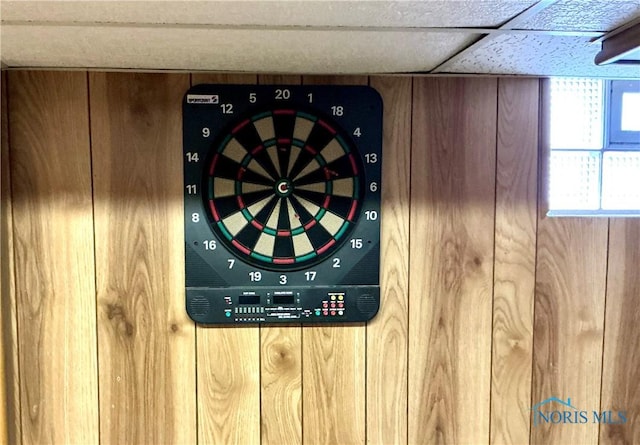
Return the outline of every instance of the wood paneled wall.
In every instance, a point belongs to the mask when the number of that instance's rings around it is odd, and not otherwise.
[[[539,81],[535,79],[481,78],[336,77],[14,71],[3,74],[2,187],[2,334],[6,438],[10,444],[407,444],[640,443],[640,219],[550,219],[539,212]],[[190,85],[203,82],[371,84],[385,100],[382,235],[382,309],[368,325],[312,327],[293,326],[225,328],[195,327],[184,311],[181,142],[181,97]],[[581,409],[627,411],[627,424],[533,425],[530,406],[551,396],[570,400]]]

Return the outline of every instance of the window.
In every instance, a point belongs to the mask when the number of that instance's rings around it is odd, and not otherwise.
[[[609,127],[610,131],[609,139],[612,144],[640,144],[640,81],[611,81],[610,96],[610,123]]]
[[[550,150],[549,163],[549,175],[548,214],[553,216],[626,215],[640,216],[640,80],[616,80],[553,78],[547,84],[547,141]]]

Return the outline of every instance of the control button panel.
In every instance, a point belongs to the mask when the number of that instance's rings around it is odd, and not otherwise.
[[[360,304],[365,300],[378,301],[370,296],[380,289],[370,286],[346,287],[342,291],[333,288],[290,289],[285,291],[268,289],[245,291],[241,289],[187,289],[187,301],[193,301],[195,304],[187,304],[187,309],[195,320],[202,323],[228,323],[233,324],[256,323],[328,323],[342,321],[360,322],[366,321],[374,316],[379,308]],[[209,303],[207,312],[203,314],[203,301]],[[189,311],[191,307],[198,309]],[[367,308],[364,312],[361,307]]]

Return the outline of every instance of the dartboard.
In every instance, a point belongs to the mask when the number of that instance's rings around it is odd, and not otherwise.
[[[185,251],[187,311],[199,323],[242,323],[363,321],[372,317],[379,307],[379,255],[382,105],[379,95],[370,87],[342,86],[198,85],[187,92],[183,105],[185,205]]]

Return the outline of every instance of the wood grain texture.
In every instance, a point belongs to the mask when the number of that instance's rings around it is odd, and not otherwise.
[[[494,216],[497,83],[496,79],[456,78],[414,79],[413,99],[410,249],[409,376],[409,412],[408,443],[485,443],[489,438],[493,250],[494,244]]]
[[[23,443],[85,444],[98,442],[98,411],[94,251],[90,161],[89,124],[86,74],[81,72],[41,72],[13,72],[9,73],[12,197],[14,224],[15,273],[17,302]]]
[[[8,78],[8,113],[2,113],[1,198],[2,345],[5,349],[6,397],[8,443],[113,444],[334,444],[507,443],[640,444],[640,343],[639,220],[543,218],[545,199],[536,204],[536,181],[544,182],[546,162],[538,162],[543,177],[536,179],[537,79],[518,79],[371,77],[371,83],[383,96],[385,107],[382,234],[382,307],[376,318],[366,326],[195,328],[184,312],[181,99],[189,84],[189,75],[91,73],[88,102],[86,73],[3,71]],[[552,396],[571,400],[578,409],[628,412],[625,425],[532,425],[531,405]],[[192,74],[193,83],[256,83],[259,77],[248,74]],[[367,77],[313,77],[304,77],[304,83],[367,84]],[[260,76],[260,83],[298,83],[299,76]]]
[[[303,443],[323,445],[328,444],[363,444],[366,439],[365,410],[366,384],[366,327],[361,324],[346,326],[304,327],[303,335]],[[303,76],[303,84],[353,84],[366,85],[368,81],[367,76]]]
[[[627,422],[621,425],[608,424],[600,426],[600,444],[640,444],[640,276],[638,270],[640,263],[640,220],[633,218],[629,219],[611,219],[609,235],[606,310],[602,386],[601,411],[614,410],[614,420],[619,421],[618,411],[626,412]]]
[[[287,327],[261,327],[261,365],[260,369],[261,377],[261,429],[262,444],[284,445],[289,444],[302,444],[302,408],[301,404],[302,384],[302,344],[302,327],[285,326]]]
[[[302,443],[302,330],[299,324],[298,326],[264,326],[260,328],[261,346],[261,433],[262,445],[283,445],[287,444],[296,445]],[[273,84],[292,85],[301,84],[301,76],[262,75],[258,77],[259,84]]]
[[[198,444],[260,444],[261,429],[260,408],[260,339],[259,330],[254,327],[210,328],[197,326],[198,417]],[[192,84],[207,83],[227,83],[254,84],[258,81],[256,75],[192,74]]]
[[[538,235],[534,319],[534,350],[533,361],[532,406],[550,397],[557,397],[563,400],[571,398],[571,404],[580,410],[590,411],[600,406],[600,387],[602,355],[608,224],[607,219],[547,218],[540,215],[538,223]],[[535,411],[532,415],[531,444],[593,444],[598,442],[598,425],[591,423],[580,425],[556,425],[540,423],[536,426]],[[548,410],[561,410],[562,406],[549,405]]]
[[[494,283],[491,407],[491,444],[522,444],[528,442],[530,431],[530,414],[533,331],[533,308],[535,281],[537,207],[537,181],[539,80],[535,79],[498,79],[498,123]]]
[[[14,273],[13,228],[13,214],[11,202],[11,190],[7,90],[7,71],[1,71],[1,135],[0,158],[0,343],[0,444],[21,444],[20,407],[20,389],[19,376],[16,301]]]
[[[381,95],[384,103],[382,203],[381,240],[381,307],[377,315],[367,326],[367,444],[402,444],[407,442],[407,371],[409,267],[409,227],[411,124],[412,78],[371,77],[371,84]]]
[[[2,336],[0,344],[0,444],[8,444],[8,429],[7,406],[11,404],[7,396],[7,371],[5,365],[5,331],[10,332],[7,321],[9,310],[5,306],[5,301],[10,302],[15,298],[12,287],[13,281],[13,271],[9,269],[14,263],[9,264],[9,258],[13,256],[12,239],[9,241],[9,232],[13,231],[5,217],[10,210],[10,183],[6,171],[6,166],[8,162],[8,147],[7,138],[8,126],[6,102],[6,83],[3,69],[0,80],[1,88],[0,98],[1,104],[0,118],[1,122],[0,173],[0,336]],[[11,335],[6,336],[11,342]]]
[[[98,302],[100,411],[101,443],[122,444],[196,443],[195,327],[184,310],[184,251],[181,156],[181,100],[189,85],[189,75],[155,74],[90,73],[90,95],[95,216],[97,298]]]

